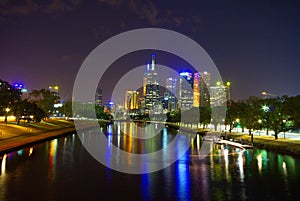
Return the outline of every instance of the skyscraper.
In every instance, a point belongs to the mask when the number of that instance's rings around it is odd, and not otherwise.
[[[177,109],[176,98],[176,87],[177,79],[173,78],[167,78],[166,81],[166,92],[164,97],[166,100],[166,109],[169,111],[173,111]]]
[[[97,89],[95,95],[95,104],[99,106],[102,106],[102,90],[101,89]]]
[[[210,77],[210,73],[209,73],[205,71],[200,73],[200,106],[209,106],[210,104],[210,96],[209,92],[211,79]]]
[[[194,73],[193,86],[193,107],[199,107],[200,105],[200,73]]]
[[[210,97],[210,102],[211,106],[220,106],[226,104],[226,102],[230,100],[230,82],[226,82],[226,84],[224,85],[220,82],[218,81],[216,84],[216,86],[211,86],[210,89],[211,92]]]
[[[139,109],[139,92],[137,91],[126,91],[125,101],[125,105],[124,106],[126,110],[132,110]]]
[[[150,64],[147,64],[146,72],[144,74],[144,88],[146,89],[145,100],[145,112],[148,113],[153,110],[153,107],[160,104],[159,85],[158,80],[158,75],[155,69],[155,54],[152,54],[151,62],[151,66]]]
[[[181,109],[182,110],[187,110],[192,108],[193,104],[193,98],[194,100],[193,93],[193,74],[189,72],[183,72],[181,73],[180,74],[180,78],[179,97],[179,106]]]

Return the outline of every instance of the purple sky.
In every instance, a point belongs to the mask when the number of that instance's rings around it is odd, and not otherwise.
[[[150,1],[126,0],[93,0],[89,1],[77,0],[73,1],[69,0],[37,1],[33,0],[21,1],[10,1],[0,0],[0,78],[9,82],[22,81],[29,90],[45,88],[55,84],[59,85],[62,99],[70,99],[71,97],[74,80],[82,62],[95,47],[105,40],[117,34],[133,29],[151,27],[170,29],[186,35],[196,41],[206,50],[213,60],[221,73],[223,80],[232,80],[232,99],[242,99],[252,95],[259,96],[264,91],[282,96],[286,94],[291,96],[300,94],[299,76],[300,72],[300,1],[262,1],[256,0],[247,2],[243,1]],[[122,58],[122,62],[117,61],[106,80],[117,80],[134,65],[148,62],[150,58],[149,51]],[[170,65],[176,70],[187,65],[175,59],[157,54],[157,62]],[[106,100],[112,88],[108,86],[102,89]]]

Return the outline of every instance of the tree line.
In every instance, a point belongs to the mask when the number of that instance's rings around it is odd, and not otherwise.
[[[230,133],[234,127],[240,127],[244,133],[244,128],[247,128],[250,136],[254,130],[259,130],[266,129],[268,135],[270,130],[273,130],[275,139],[278,139],[278,134],[281,132],[285,132],[294,128],[300,128],[300,95],[292,97],[286,96],[270,98],[263,98],[252,96],[245,100],[234,101],[232,100],[228,101],[226,107],[222,106],[217,106],[213,108],[215,110],[221,114],[220,117],[225,117],[225,119],[212,120],[211,114],[212,108],[210,107],[205,107],[193,108],[188,111],[183,111],[188,113],[188,118],[181,119],[183,113],[179,110],[171,112],[167,114],[167,121],[172,122],[180,122],[184,121],[187,123],[195,122],[195,116],[199,115],[197,119],[200,124],[205,128],[209,124],[214,124],[216,129],[217,124],[223,124],[229,128]]]
[[[53,115],[58,113],[66,117],[72,117],[77,115],[76,111],[72,112],[72,101],[68,101],[64,103],[62,107],[55,108],[55,104],[61,102],[60,96],[56,91],[52,91],[48,89],[33,90],[24,97],[22,97],[22,93],[21,88],[17,88],[10,84],[6,81],[0,79],[0,116],[5,116],[5,121],[7,121],[7,115],[14,115],[16,118],[17,124],[20,124],[20,120],[39,122],[44,119],[48,118]],[[104,119],[108,120],[112,119],[112,115],[104,111],[104,107],[92,104],[75,103],[73,104],[77,104],[76,108],[83,108],[84,111],[81,111],[82,116],[89,117],[92,107],[94,107],[96,114],[97,119]]]
[[[55,112],[54,104],[60,102],[60,98],[57,92],[54,92],[47,89],[35,90],[29,93],[27,97],[22,98],[22,93],[21,88],[16,88],[8,83],[8,81],[0,80],[0,115],[7,117],[7,115],[14,115],[18,124],[19,124],[21,119],[25,120],[28,122],[32,121],[39,122],[43,119],[47,118]]]

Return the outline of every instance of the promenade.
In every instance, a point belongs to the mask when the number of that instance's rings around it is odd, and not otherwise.
[[[0,152],[5,152],[17,147],[36,142],[61,135],[65,133],[71,132],[75,131],[75,129],[73,121],[60,119],[51,120],[43,121],[40,123],[32,123],[20,122],[20,125],[18,125],[14,122],[9,122],[6,124],[2,122],[0,124]]]

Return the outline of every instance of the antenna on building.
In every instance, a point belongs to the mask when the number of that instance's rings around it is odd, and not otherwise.
[[[156,56],[154,52],[151,56],[152,56],[151,65],[151,70],[155,70],[155,56]]]

